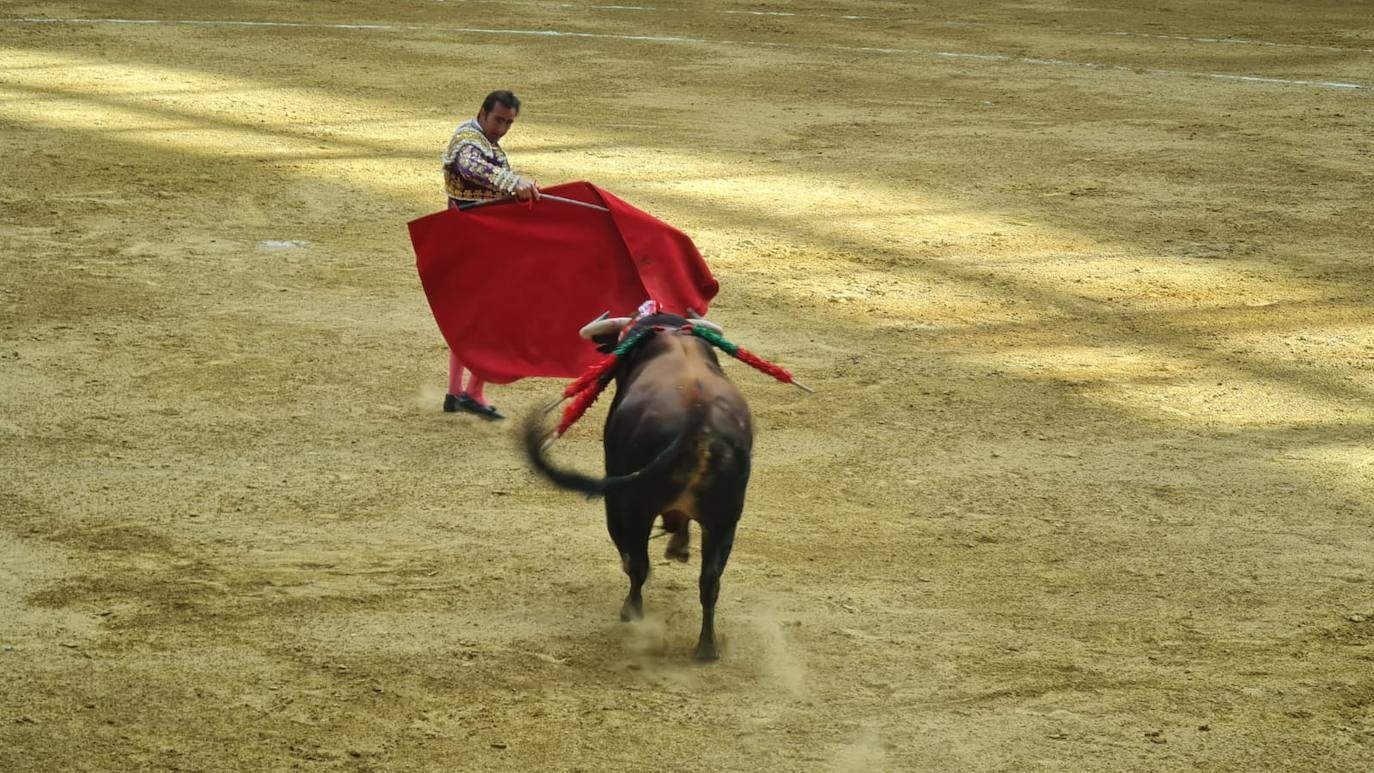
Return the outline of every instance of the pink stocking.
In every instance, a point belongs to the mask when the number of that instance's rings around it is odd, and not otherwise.
[[[454,395],[460,395],[463,391],[463,385],[462,385],[464,369],[455,352],[450,351],[449,366],[449,376],[448,393]]]
[[[477,402],[485,405],[486,401],[484,397],[484,387],[486,382],[480,379],[474,374],[470,374],[468,381],[467,394]]]
[[[450,364],[448,394],[459,395],[465,392],[473,399],[480,403],[485,404],[484,389],[486,382],[469,372],[467,380],[468,384],[465,391],[463,387],[463,375],[465,370],[456,354],[450,351]]]

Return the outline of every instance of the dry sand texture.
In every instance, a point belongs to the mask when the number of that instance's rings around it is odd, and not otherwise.
[[[590,2],[188,2],[19,2],[0,6],[0,770],[44,770],[1370,770],[1374,752],[1374,319],[1369,251],[1374,242],[1374,16],[1365,2],[667,2],[628,7]],[[720,604],[723,662],[703,668],[689,661],[698,623],[694,565],[655,564],[643,625],[616,622],[624,582],[596,505],[538,484],[515,452],[511,427],[438,413],[446,358],[415,276],[404,223],[440,207],[437,159],[452,127],[502,85],[521,92],[527,106],[506,143],[517,166],[545,182],[590,179],[692,234],[724,285],[713,314],[733,339],[793,369],[820,392],[812,398],[732,364],[761,426],[754,484]],[[598,469],[598,412],[557,447],[559,460]],[[562,384],[533,380],[490,392],[515,417],[546,401]]]

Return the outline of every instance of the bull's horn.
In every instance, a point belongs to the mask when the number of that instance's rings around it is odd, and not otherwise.
[[[580,337],[590,340],[600,335],[616,334],[630,322],[631,318],[627,317],[607,318],[603,316],[583,327],[579,332]]]
[[[703,318],[701,313],[690,307],[686,308],[688,321],[694,324],[699,324],[713,330],[718,333],[723,333],[723,328],[719,325]]]

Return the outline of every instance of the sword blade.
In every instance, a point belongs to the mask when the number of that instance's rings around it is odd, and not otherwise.
[[[604,212],[609,212],[609,209],[603,206],[556,195],[541,193],[541,198],[593,209]],[[464,203],[458,206],[458,210],[466,210],[489,205],[517,201],[513,196]]]
[[[565,203],[589,208],[605,212],[609,212],[608,208],[603,206],[560,196],[551,194],[545,194],[541,193],[541,199],[548,199]]]

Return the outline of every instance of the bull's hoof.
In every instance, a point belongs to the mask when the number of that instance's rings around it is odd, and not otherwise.
[[[719,656],[717,648],[714,642],[703,641],[698,643],[694,653],[694,658],[699,662],[714,662],[718,660]]]
[[[666,559],[677,561],[682,563],[686,563],[690,560],[689,537],[685,534],[674,534],[665,549],[664,555]]]
[[[620,613],[620,620],[623,622],[629,622],[643,619],[644,615],[643,611],[642,604],[637,605],[628,600],[622,606]]]

